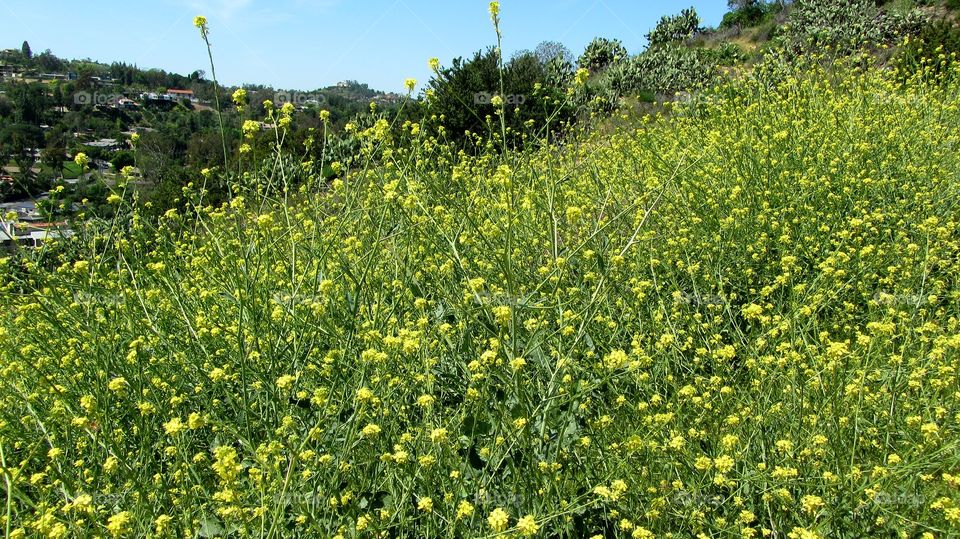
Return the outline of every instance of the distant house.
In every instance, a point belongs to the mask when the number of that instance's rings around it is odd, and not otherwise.
[[[192,90],[178,89],[168,89],[166,94],[177,100],[182,99],[187,99],[191,101],[195,100],[194,92]]]
[[[0,215],[4,215],[10,212],[16,213],[20,221],[31,222],[36,222],[42,220],[42,217],[36,206],[36,202],[27,199],[27,201],[0,203]],[[44,200],[49,196],[43,195],[39,199]]]
[[[121,109],[137,109],[139,106],[139,104],[132,100],[128,98],[124,97],[117,98],[116,108]]]
[[[131,129],[127,131],[123,131],[121,134],[128,138],[136,134],[138,135],[144,133],[151,133],[157,131],[153,128],[138,126],[136,126],[131,128]]]
[[[65,81],[69,80],[68,74],[52,73],[41,73],[39,76],[43,82],[58,81]]]
[[[179,102],[186,99],[196,103],[197,100],[191,90],[183,90],[171,89],[164,93],[147,92],[139,94],[140,99],[144,101]]]
[[[108,151],[117,151],[124,148],[124,144],[116,139],[108,138],[104,138],[96,141],[84,142],[83,145],[94,148],[102,149]]]
[[[374,97],[373,100],[380,103],[395,104],[401,102],[405,97],[395,93],[391,92],[389,93],[382,94]]]
[[[40,247],[43,243],[49,240],[72,236],[72,231],[60,228],[61,224],[49,223],[39,223],[22,229],[14,222],[0,220],[0,248],[12,249],[18,246],[30,248]]]
[[[113,109],[128,110],[134,110],[139,108],[139,104],[136,102],[122,95],[118,95],[110,98],[105,104],[108,107]]]
[[[144,101],[171,101],[170,97],[166,94],[160,94],[152,92],[147,92],[139,94],[140,99]]]

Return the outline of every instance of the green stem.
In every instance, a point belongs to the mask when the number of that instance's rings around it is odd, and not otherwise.
[[[5,538],[9,538],[11,534],[12,506],[12,489],[11,476],[7,466],[2,442],[0,444],[0,464],[3,468],[3,476],[6,488],[6,503]]]
[[[226,170],[228,163],[228,156],[225,139],[225,132],[219,95],[220,90],[216,73],[214,60],[212,54],[212,46],[209,40],[207,32],[205,28],[201,34],[207,47],[208,56],[211,68],[211,75],[213,80],[215,91],[214,95],[221,138],[224,162],[224,170]]]

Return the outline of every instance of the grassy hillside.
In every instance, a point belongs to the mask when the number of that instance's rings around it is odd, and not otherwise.
[[[1,261],[3,309],[0,322],[0,443],[10,535],[66,536],[571,537],[761,537],[953,536],[960,533],[960,371],[960,245],[958,201],[960,90],[957,83],[900,82],[889,71],[790,69],[780,65],[625,129],[527,153],[454,156],[409,124],[406,141],[370,136],[365,143],[387,161],[331,184],[283,190],[292,162],[234,188],[247,190],[223,208],[196,207],[195,217],[168,213],[159,226],[150,225],[123,199],[130,222],[83,230],[72,243]]]

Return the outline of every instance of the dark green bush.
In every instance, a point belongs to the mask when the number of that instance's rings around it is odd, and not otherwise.
[[[723,18],[720,27],[722,29],[753,26],[762,21],[767,13],[767,7],[763,4],[754,4],[726,13]]]
[[[568,68],[561,59],[559,64],[543,64],[534,53],[523,53],[515,56],[504,64],[502,89],[497,52],[493,48],[476,53],[471,59],[456,58],[451,67],[442,70],[428,83],[432,96],[428,102],[430,113],[442,119],[441,123],[450,139],[462,144],[470,138],[465,133],[489,133],[488,117],[494,118],[496,109],[492,101],[493,96],[503,94],[505,117],[509,134],[517,139],[508,142],[518,143],[528,121],[532,120],[536,126],[544,126],[549,118],[558,125],[570,118],[569,109],[563,103],[562,97],[566,87],[554,86],[563,82]]]

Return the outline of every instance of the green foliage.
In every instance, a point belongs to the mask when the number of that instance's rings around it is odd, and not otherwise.
[[[113,154],[110,160],[110,162],[114,170],[118,172],[127,166],[136,166],[135,154],[128,150],[123,150]]]
[[[925,20],[923,14],[917,10],[901,13],[881,11],[873,0],[852,0],[840,2],[833,0],[796,0],[790,15],[787,36],[790,46],[796,51],[820,50],[826,46],[842,52],[849,52],[867,47],[892,43],[902,36],[915,34],[921,29]]]
[[[0,118],[8,118],[12,116],[15,109],[9,98],[5,95],[0,95]]]
[[[43,133],[41,129],[33,125],[21,123],[12,123],[0,126],[0,146],[2,154],[15,161],[21,161],[32,156],[34,150],[43,146]]]
[[[658,94],[670,94],[695,88],[711,81],[717,76],[718,53],[707,49],[692,49],[684,47],[655,47],[647,50],[610,70],[609,74],[612,86],[619,95],[632,96],[644,91],[651,91]],[[730,55],[735,54],[731,49],[721,54]]]
[[[63,179],[75,179],[79,177],[81,173],[81,168],[73,161],[66,161],[62,163],[63,175]]]
[[[621,97],[625,97],[616,84],[620,80],[618,74],[624,61],[617,66],[608,70],[598,77],[593,77],[586,84],[579,88],[574,96],[578,105],[594,115],[605,116],[615,111],[620,104]]]
[[[574,72],[574,64],[566,59],[558,56],[552,59],[544,65],[546,85],[551,88],[565,88],[569,86],[573,78]]]
[[[545,82],[547,86],[555,88],[564,88],[570,85],[575,69],[575,65],[576,59],[568,48],[557,42],[546,41],[539,44],[534,52],[536,56],[545,69]]]
[[[593,72],[598,72],[603,70],[624,60],[628,57],[628,52],[620,40],[598,37],[590,42],[578,60],[578,67],[588,69]]]
[[[935,21],[923,27],[918,36],[908,42],[900,48],[894,60],[894,64],[900,69],[904,77],[908,78],[921,71],[926,77],[938,77],[952,73],[951,67],[956,63],[960,54],[960,29],[947,21]]]
[[[719,27],[722,29],[733,28],[742,28],[756,25],[762,21],[769,14],[779,9],[779,5],[753,0],[755,1],[731,3],[731,11],[725,14]]]
[[[701,20],[695,9],[692,7],[682,10],[680,14],[672,16],[663,16],[659,21],[653,31],[647,34],[647,38],[651,47],[677,42],[695,36],[700,30],[700,26]]]
[[[54,143],[48,143],[48,146],[41,152],[41,161],[43,164],[55,177],[60,175],[62,171],[62,167],[66,152],[65,148]]]
[[[48,109],[50,105],[46,90],[41,84],[17,84],[12,86],[8,93],[14,108],[13,120],[17,123],[38,126],[52,118]]]
[[[492,94],[499,93],[500,85],[498,56],[495,49],[491,48],[483,52],[477,52],[471,59],[456,58],[450,67],[445,68],[429,82],[429,86],[433,93],[431,107],[442,118],[447,129],[453,137],[462,138],[465,131],[476,132],[484,130],[485,121],[476,111],[474,96],[481,93]],[[505,92],[512,93],[513,88],[505,88]]]
[[[33,62],[41,71],[48,73],[59,73],[64,71],[67,67],[66,62],[65,62],[56,56],[48,49],[33,58]]]
[[[569,76],[569,68],[559,59],[545,65],[532,53],[524,53],[514,57],[504,65],[502,90],[497,52],[492,48],[484,52],[478,52],[469,60],[455,59],[452,66],[444,69],[429,82],[431,96],[428,100],[428,109],[442,119],[445,135],[458,144],[462,144],[470,137],[466,134],[490,134],[499,121],[495,119],[496,107],[490,102],[495,95],[505,100],[504,112],[511,143],[520,143],[527,130],[525,124],[531,120],[538,126],[544,126],[549,118],[557,127],[572,116],[572,112],[566,108],[562,99],[563,88],[559,84]]]
[[[540,62],[545,65],[555,61],[565,64],[573,65],[575,59],[572,53],[566,46],[561,43],[553,41],[544,41],[537,45],[534,53]]]
[[[732,42],[724,42],[715,48],[711,49],[706,49],[702,52],[714,62],[718,65],[727,66],[731,66],[743,62],[746,58],[746,54],[741,46]]]
[[[638,68],[644,75],[645,82],[643,86],[648,89],[660,92],[673,92],[692,89],[711,80],[715,74],[715,66],[710,57],[711,55],[702,49],[665,48],[651,49],[637,57]]]

